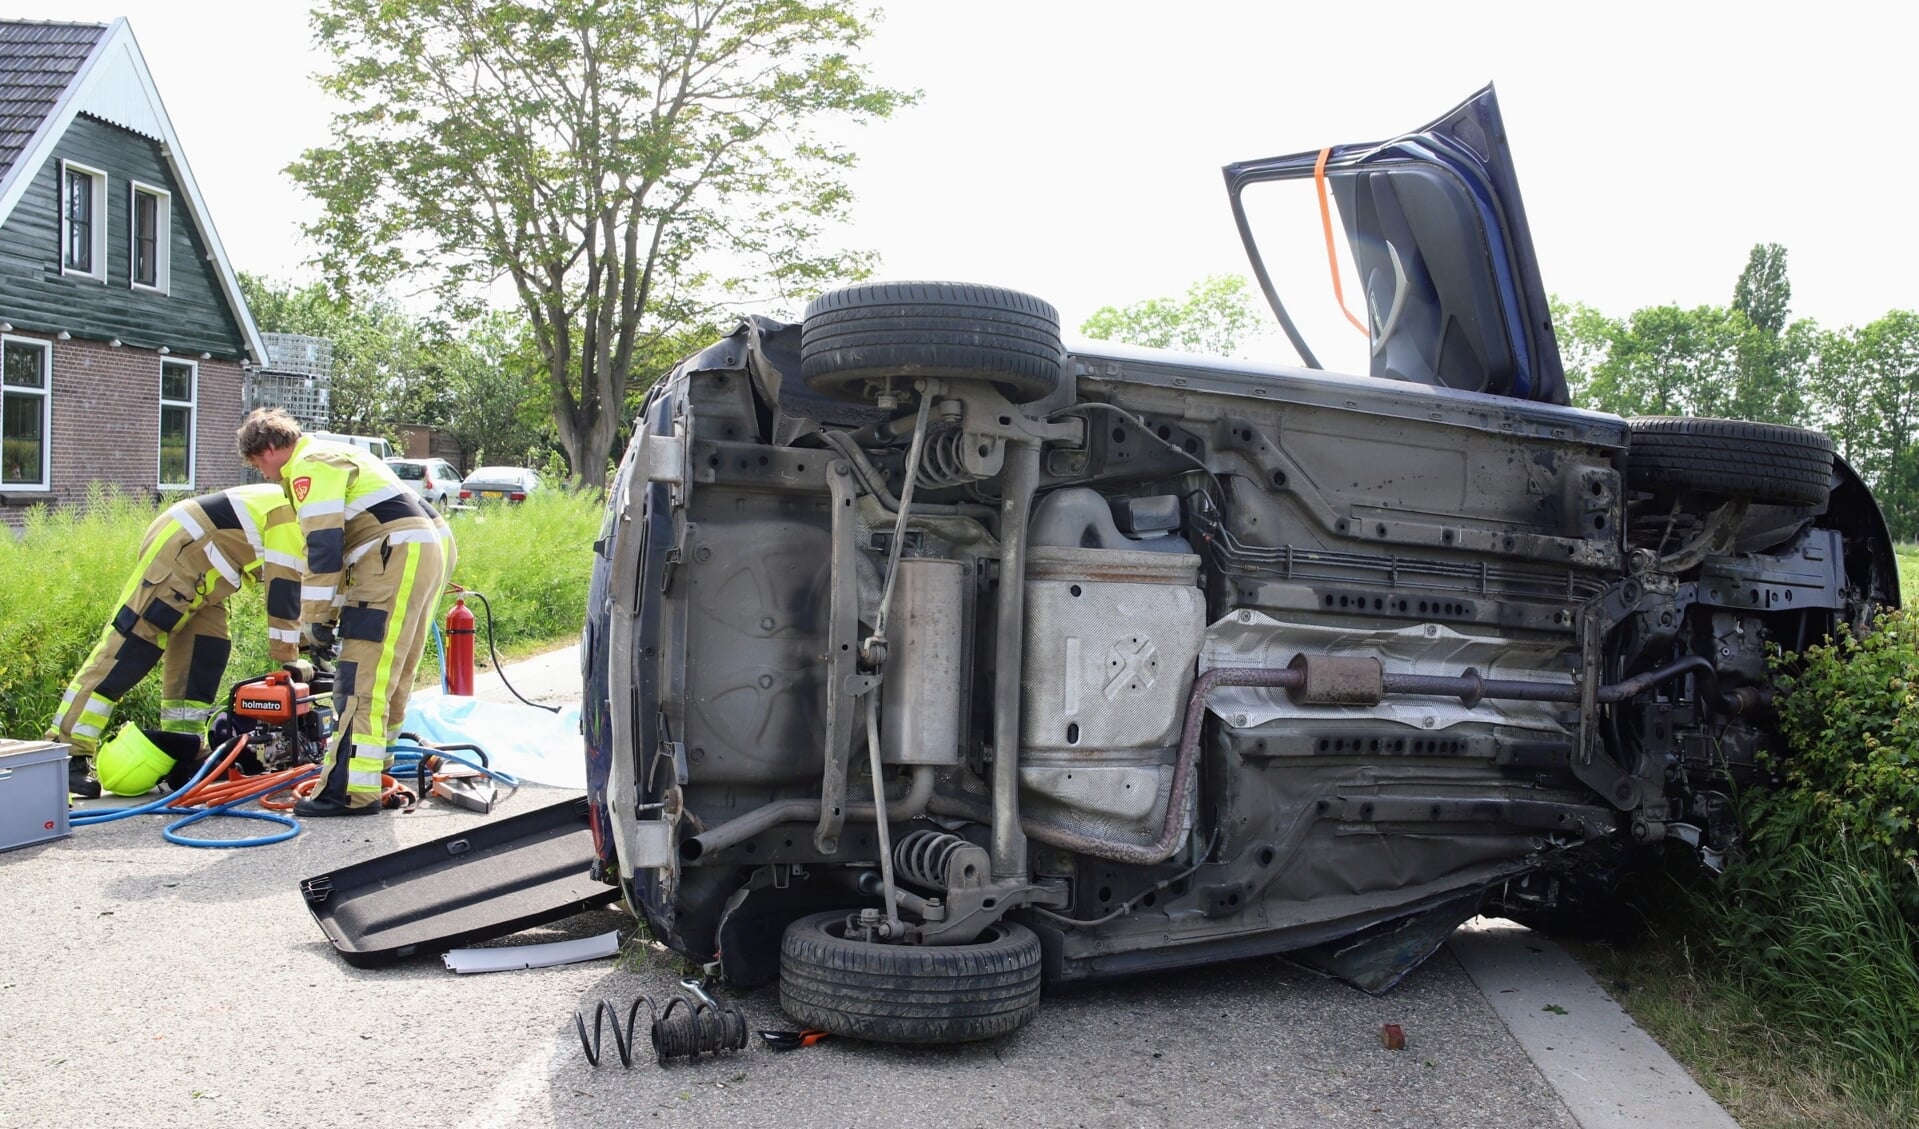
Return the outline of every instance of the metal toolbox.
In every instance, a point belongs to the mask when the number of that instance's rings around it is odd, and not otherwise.
[[[67,768],[68,746],[46,742],[0,739],[0,852],[67,836],[70,832],[68,817]]]

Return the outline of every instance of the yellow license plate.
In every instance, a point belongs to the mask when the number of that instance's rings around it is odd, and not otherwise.
[[[504,496],[503,492],[497,491],[482,491],[480,496],[487,498],[499,498]]]

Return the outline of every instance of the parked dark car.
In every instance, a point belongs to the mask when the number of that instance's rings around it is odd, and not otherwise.
[[[1126,974],[1282,951],[1383,991],[1478,911],[1534,920],[1600,915],[1620,874],[1678,842],[1713,866],[1738,842],[1730,795],[1777,746],[1768,658],[1860,623],[1898,593],[1891,547],[1875,500],[1822,434],[1794,427],[1707,419],[1630,419],[1571,407],[1496,103],[1490,87],[1425,129],[1393,140],[1229,166],[1226,182],[1264,290],[1273,289],[1238,202],[1245,185],[1324,174],[1366,287],[1372,369],[1357,376],[1290,367],[1102,345],[1066,352],[1052,306],[1017,291],[960,283],[864,283],[819,295],[797,325],[753,317],[655,383],[611,491],[596,558],[584,657],[589,791],[599,864],[666,945],[744,985],[779,979],[782,1006],[800,1024],[867,1039],[929,1043],[990,1037],[1019,1027],[1039,1005],[1042,981]]]
[[[524,502],[529,495],[545,487],[537,471],[529,468],[494,466],[473,469],[459,484],[458,498],[462,503],[474,503],[490,501]]]

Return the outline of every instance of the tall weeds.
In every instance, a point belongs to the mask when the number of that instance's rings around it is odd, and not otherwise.
[[[1769,1019],[1814,1036],[1828,1049],[1834,1073],[1851,1092],[1884,1108],[1888,1124],[1919,1125],[1919,826],[1919,620],[1893,610],[1880,616],[1869,633],[1822,644],[1778,665],[1780,730],[1788,752],[1777,764],[1780,786],[1742,797],[1747,853],[1693,901],[1699,927],[1738,990]]]
[[[160,508],[96,486],[82,506],[31,510],[18,538],[0,531],[0,736],[25,739],[39,736],[55,713],[67,682],[82,665],[115,610],[136,561],[141,538]],[[550,490],[519,505],[456,513],[450,518],[461,555],[455,581],[484,593],[493,608],[495,637],[501,646],[571,639],[581,630],[601,503],[594,497]],[[234,649],[221,695],[233,680],[273,669],[267,658],[263,601],[259,589],[248,589],[227,603]],[[157,725],[158,673],[126,695],[115,720]],[[431,647],[423,670],[434,665]]]

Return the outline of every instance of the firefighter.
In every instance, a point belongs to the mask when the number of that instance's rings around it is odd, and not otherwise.
[[[101,794],[91,763],[115,705],[163,658],[160,730],[202,742],[231,650],[225,601],[247,583],[265,585],[270,657],[280,663],[298,658],[300,583],[304,568],[304,549],[295,511],[276,482],[238,487],[178,502],[161,513],[146,531],[136,569],[126,586],[117,609],[83,667],[66,690],[46,737],[70,745],[69,791],[89,799]]]
[[[383,461],[358,448],[307,437],[290,415],[279,409],[255,409],[236,433],[240,454],[265,477],[283,485],[296,513],[305,544],[306,572],[301,592],[303,621],[316,640],[330,643],[336,629],[341,650],[335,666],[335,736],[323,759],[318,786],[294,811],[303,816],[360,815],[381,811],[381,776],[393,761],[390,747],[403,722],[406,703],[452,556],[450,531],[432,508],[403,484]]]

